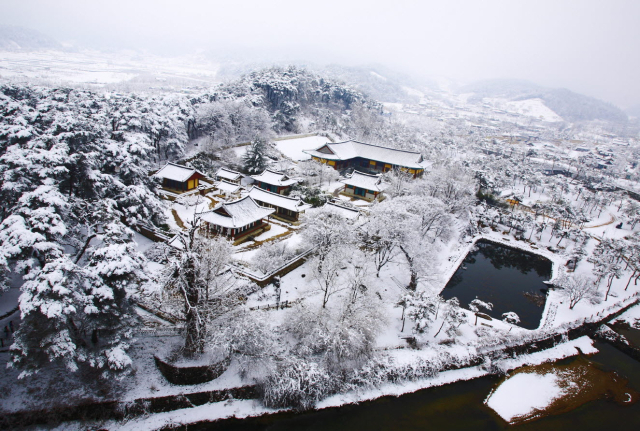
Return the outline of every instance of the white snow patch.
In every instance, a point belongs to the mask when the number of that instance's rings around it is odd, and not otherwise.
[[[544,104],[543,100],[537,98],[535,99],[530,99],[519,101],[506,102],[507,109],[514,111],[520,114],[549,122],[559,122],[563,121],[562,117],[549,108]]]
[[[387,81],[387,78],[373,71],[370,71],[370,74],[375,77],[381,80],[386,81]]]
[[[544,409],[550,405],[564,394],[564,390],[558,385],[559,377],[552,373],[545,374],[529,373],[519,373],[504,381],[489,398],[485,403],[509,423],[516,418],[528,415],[536,410]]]
[[[234,147],[231,149],[235,152],[236,156],[240,158],[244,156],[249,148],[251,146],[247,145],[244,145],[246,146],[242,146]]]
[[[271,228],[270,230],[263,233],[256,237],[255,238],[256,241],[263,241],[267,239],[284,233],[288,231],[289,230],[284,227],[276,224],[271,224]]]

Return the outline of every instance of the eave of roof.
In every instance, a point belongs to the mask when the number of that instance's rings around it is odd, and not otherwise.
[[[312,207],[312,205],[306,203],[299,198],[293,198],[270,192],[257,187],[252,187],[249,191],[248,195],[252,197],[255,200],[264,202],[268,204],[287,209],[294,212],[302,212]]]
[[[423,169],[420,163],[421,154],[416,152],[386,147],[350,140],[342,142],[325,144],[313,150],[303,150],[303,152],[315,157],[336,161],[345,160],[350,160],[357,157],[397,166],[415,169]],[[329,154],[317,151],[325,146],[335,153]],[[399,159],[404,157],[404,161]]]
[[[239,228],[261,219],[275,212],[274,208],[266,208],[258,205],[250,196],[246,196],[233,202],[220,204],[211,210],[199,214],[201,219],[209,223],[227,228]],[[230,217],[219,214],[215,210],[222,209],[230,215]]]
[[[180,165],[173,163],[169,162],[156,172],[153,176],[159,178],[163,178],[180,182],[184,182],[191,178],[196,173],[204,177],[206,176],[194,168],[192,168]]]

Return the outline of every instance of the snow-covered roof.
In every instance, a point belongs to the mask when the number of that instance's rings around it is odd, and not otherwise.
[[[226,181],[222,180],[221,181],[214,183],[214,187],[224,192],[231,193],[236,193],[242,188],[240,185]]]
[[[305,150],[304,152],[312,156],[330,160],[347,160],[359,157],[366,159],[393,165],[415,169],[422,169],[422,155],[417,152],[408,151],[368,144],[352,140],[335,143],[328,143],[314,150]]]
[[[387,184],[383,183],[380,175],[374,175],[363,173],[358,171],[354,171],[351,176],[340,181],[340,182],[344,184],[349,185],[363,189],[381,192],[387,187]]]
[[[338,212],[343,215],[347,219],[356,219],[360,216],[360,211],[356,209],[350,208],[332,202],[328,202],[324,204],[324,208],[329,208],[334,211]]]
[[[192,168],[168,162],[163,168],[162,168],[153,175],[158,178],[163,178],[175,181],[181,182],[185,182],[190,178],[196,173],[205,176],[194,168]]]
[[[239,228],[261,219],[276,211],[272,208],[266,208],[258,205],[249,195],[233,202],[220,204],[211,210],[206,212],[200,213],[201,219],[215,225],[227,228]]]
[[[289,186],[297,183],[298,180],[290,179],[282,173],[267,169],[258,175],[253,175],[251,176],[254,180],[262,182],[267,184],[279,186]]]
[[[249,196],[255,200],[289,210],[295,212],[302,212],[312,207],[312,205],[304,203],[300,197],[294,198],[285,196],[267,191],[257,187],[252,187],[249,192]]]
[[[238,172],[222,167],[216,172],[216,177],[221,178],[228,179],[226,180],[236,181],[242,178],[242,174]]]

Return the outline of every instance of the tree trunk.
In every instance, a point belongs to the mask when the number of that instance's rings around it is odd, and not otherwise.
[[[408,252],[406,251],[404,247],[400,246],[401,251],[403,252],[409,264],[411,277],[410,282],[407,288],[413,291],[417,290],[417,273],[414,267],[414,263]]]
[[[625,290],[626,292],[628,288],[632,279],[635,275],[637,271],[633,271],[629,279],[627,284],[626,285]]]
[[[610,275],[610,277],[607,284],[607,291],[605,297],[605,302],[607,301],[610,291],[614,277],[614,275]]]
[[[185,348],[184,346],[185,356],[189,357],[204,352],[204,343],[206,335],[206,326],[199,313],[200,293],[196,284],[195,273],[195,264],[191,258],[187,263],[187,268],[185,272],[185,276],[187,285],[184,292],[185,298],[185,316],[186,320],[185,325]]]
[[[434,336],[434,338],[436,338],[442,329],[444,325],[446,322],[447,321],[443,320],[442,324],[438,331],[437,332]]]

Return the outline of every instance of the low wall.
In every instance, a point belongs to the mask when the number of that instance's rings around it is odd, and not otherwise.
[[[46,425],[50,427],[63,422],[74,421],[95,421],[131,419],[137,417],[150,414],[167,412],[185,408],[190,408],[210,403],[220,402],[229,399],[256,399],[259,395],[257,387],[251,385],[234,388],[151,398],[142,398],[129,402],[108,401],[98,402],[89,402],[73,406],[61,406],[56,408],[41,410],[22,411],[0,415],[0,429],[20,429],[37,425]]]
[[[225,372],[230,362],[229,358],[217,363],[211,365],[188,367],[180,367],[172,365],[162,360],[154,355],[154,360],[157,367],[166,380],[175,385],[194,385],[208,382],[217,378]]]
[[[315,248],[306,251],[294,257],[280,267],[265,275],[261,276],[236,267],[235,271],[248,278],[259,286],[264,287],[272,282],[276,275],[280,277],[287,274],[302,265],[308,257],[315,249]]]

